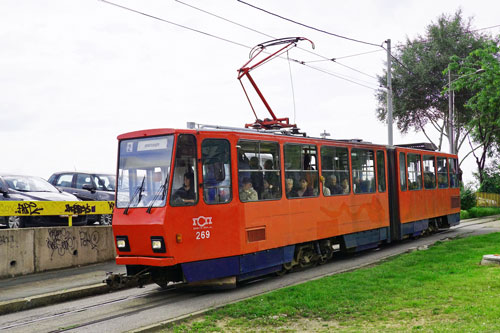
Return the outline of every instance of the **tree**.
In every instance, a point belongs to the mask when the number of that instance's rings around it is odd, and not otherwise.
[[[496,193],[500,194],[500,165],[497,160],[495,163],[488,167],[483,170],[482,181],[479,188],[479,192],[492,193]]]
[[[438,18],[437,23],[432,23],[427,27],[425,36],[419,36],[413,40],[407,39],[405,44],[396,49],[394,56],[397,60],[392,62],[393,110],[393,116],[398,128],[403,134],[411,130],[418,132],[422,131],[430,142],[434,144],[441,150],[444,137],[448,135],[448,97],[442,94],[443,87],[448,84],[448,79],[443,73],[450,63],[450,57],[455,55],[463,59],[471,52],[484,46],[488,38],[478,33],[471,32],[471,21],[464,22],[461,11],[459,10],[451,17],[444,15]],[[463,106],[473,93],[465,90],[456,96],[455,133],[456,151],[457,153],[465,138],[464,126],[471,118],[470,110]],[[379,103],[377,111],[378,120],[385,121],[387,116],[386,105],[386,89],[379,89],[376,94]],[[432,139],[426,127],[429,123],[440,133],[437,141]],[[386,72],[384,76],[378,76],[381,86],[386,86]]]
[[[475,92],[464,105],[466,109],[468,109],[472,116],[469,121],[465,124],[465,128],[471,133],[472,140],[479,145],[474,148],[470,142],[472,151],[476,159],[480,184],[482,186],[484,179],[484,170],[486,163],[488,157],[492,157],[499,145],[500,137],[500,49],[494,41],[488,41],[484,48],[478,49],[472,52],[464,59],[454,56],[452,59],[449,70],[456,72],[461,76],[456,81],[452,83],[452,88],[458,92],[466,90]],[[475,154],[476,148],[481,148],[479,154]]]

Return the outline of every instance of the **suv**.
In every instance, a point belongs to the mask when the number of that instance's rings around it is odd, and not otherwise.
[[[84,201],[115,201],[115,175],[111,174],[76,172],[56,172],[49,178],[49,182],[61,190],[72,194]],[[98,221],[102,225],[111,225],[112,221],[112,215],[104,214],[106,215],[88,215],[88,224],[93,224]]]

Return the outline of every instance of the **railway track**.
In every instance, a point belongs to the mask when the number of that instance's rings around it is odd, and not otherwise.
[[[415,240],[404,241],[358,254],[337,256],[326,264],[284,275],[280,277],[270,276],[242,284],[237,289],[223,292],[198,292],[187,289],[180,285],[175,285],[163,290],[155,285],[148,285],[142,288],[135,288],[98,296],[5,315],[0,322],[0,331],[19,332],[33,331],[42,332],[84,332],[107,331],[140,331],[145,327],[149,327],[195,314],[202,313],[207,310],[277,289],[315,279],[356,269],[407,251],[411,248],[430,245],[442,239],[498,231],[498,227],[492,228],[484,228],[492,219],[480,219],[457,227]]]

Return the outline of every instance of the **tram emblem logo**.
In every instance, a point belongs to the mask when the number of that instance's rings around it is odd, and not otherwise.
[[[208,217],[200,216],[196,218],[191,219],[193,220],[193,227],[204,228],[211,228],[212,222],[212,217]]]

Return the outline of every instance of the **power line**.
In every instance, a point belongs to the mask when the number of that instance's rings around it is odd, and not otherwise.
[[[484,30],[495,28],[496,28],[500,27],[500,25],[496,25],[494,26],[493,26],[482,28],[477,29],[473,30],[469,31],[471,32],[474,32]]]
[[[237,1],[253,8],[264,12],[282,19],[307,28],[320,32],[336,37],[348,40],[355,42],[378,47],[381,47],[381,45],[373,43],[363,41],[351,38],[333,33],[317,28],[307,25],[291,19],[282,16],[253,5],[241,0],[237,0]]]
[[[142,15],[176,26],[182,28],[195,32],[223,41],[239,46],[250,49],[252,49],[252,47],[221,37],[202,31],[169,21],[137,10],[124,6],[117,4],[107,0],[99,0],[110,5]]]
[[[339,75],[323,69],[309,65],[305,63],[300,63],[303,65],[307,67],[318,71],[335,77],[340,79],[345,80],[360,86],[376,91],[379,89],[372,87],[371,87],[357,82],[346,78]]]
[[[117,4],[107,0],[99,0],[105,3],[122,9],[154,19],[166,23],[194,32],[201,34],[235,45],[249,49],[254,49],[247,45],[237,42],[221,37],[196,29],[186,26],[149,14],[140,11],[124,6]],[[293,61],[300,64],[305,65],[305,66],[325,73],[350,82],[370,89],[375,90],[375,89],[349,79],[315,67],[307,65],[305,62],[290,58],[289,57],[288,61]],[[286,58],[280,57],[282,59],[287,60]]]
[[[181,4],[204,13],[222,20],[238,26],[251,31],[262,35],[267,37],[276,39],[276,37],[265,33],[247,26],[231,20],[221,16],[200,8],[187,3],[180,0],[174,0]],[[339,65],[364,75],[372,78],[377,79],[377,77],[371,75],[363,72],[354,68],[343,64],[336,61],[338,59],[352,57],[357,55],[346,56],[338,58],[329,58],[320,54],[311,51],[297,46],[297,48],[307,52],[315,55],[323,59],[317,61],[332,61]],[[383,51],[381,50],[377,50],[373,51],[356,54],[359,55]],[[306,63],[315,62],[313,61],[307,61]],[[288,58],[288,54],[286,59],[291,60]]]

